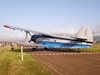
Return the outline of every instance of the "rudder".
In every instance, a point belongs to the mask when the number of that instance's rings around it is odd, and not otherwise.
[[[77,34],[76,37],[77,39],[82,40],[89,42],[92,42],[93,44],[93,36],[92,31],[88,26],[84,26],[81,28],[80,29]]]

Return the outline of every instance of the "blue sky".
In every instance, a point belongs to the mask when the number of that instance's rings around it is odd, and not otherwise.
[[[90,27],[92,29],[96,28],[97,25],[100,25],[100,0],[0,0],[0,33],[4,35],[13,35],[24,34],[19,31],[15,31],[8,29],[4,28],[3,25],[10,25],[28,29],[40,31],[44,32],[49,33],[55,30],[55,29],[64,30],[70,30],[70,28],[74,28],[78,29],[83,26],[86,25]]]

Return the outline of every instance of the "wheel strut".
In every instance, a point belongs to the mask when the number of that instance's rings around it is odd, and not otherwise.
[[[79,47],[78,49],[78,53],[80,53]]]

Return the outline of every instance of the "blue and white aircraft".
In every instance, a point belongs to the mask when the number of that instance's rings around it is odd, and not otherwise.
[[[35,33],[35,34],[31,36],[31,39],[29,42],[33,41],[35,43],[41,44],[45,46],[45,49],[47,49],[47,47],[60,47],[75,48],[87,48],[92,46],[93,44],[93,37],[91,29],[87,26],[84,26],[81,28],[80,29],[76,35],[75,37],[71,37],[69,38],[65,36],[60,36],[52,35],[40,32],[32,30],[25,29],[12,26],[6,25],[4,25],[4,27],[9,28],[15,30],[25,31],[26,33],[26,41],[27,43],[27,39],[28,33],[31,35],[30,32]]]

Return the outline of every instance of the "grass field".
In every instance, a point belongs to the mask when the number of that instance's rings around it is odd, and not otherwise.
[[[21,55],[13,54],[11,53],[20,53],[20,49],[17,49],[11,50],[11,48],[4,47],[0,47],[0,75],[52,75],[51,72],[46,69],[33,58],[30,56],[24,56],[24,61],[21,61]],[[26,54],[25,51],[24,53]]]
[[[46,69],[40,64],[32,57],[27,55],[24,56],[24,61],[21,61],[21,55],[15,54],[11,54],[14,53],[20,53],[20,49],[17,49],[11,50],[11,48],[7,47],[0,47],[0,75],[52,75],[52,73]],[[94,44],[91,48],[87,48],[81,49],[80,50],[84,51],[99,52],[100,52],[100,44]],[[17,47],[17,45],[15,45],[13,46]],[[27,54],[25,51],[24,54]]]
[[[100,52],[100,44],[92,44],[94,45],[90,48],[83,48],[79,50],[81,51],[85,51],[96,52]]]

